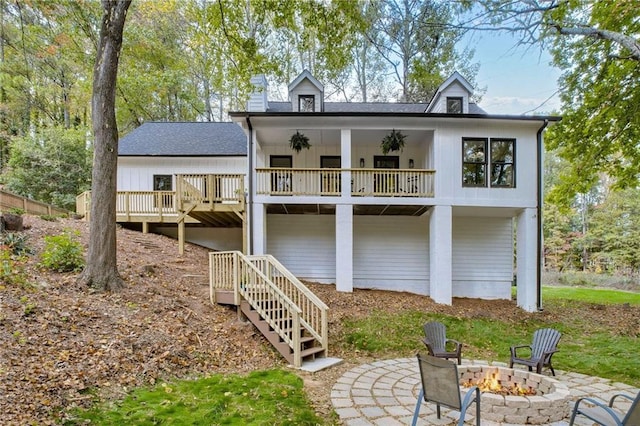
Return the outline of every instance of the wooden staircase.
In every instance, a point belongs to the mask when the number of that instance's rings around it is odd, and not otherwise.
[[[210,253],[210,293],[212,303],[229,304],[238,306],[240,310],[256,327],[289,363],[298,368],[302,367],[303,363],[327,357],[328,347],[328,307],[271,255],[255,256],[246,256],[237,251]]]

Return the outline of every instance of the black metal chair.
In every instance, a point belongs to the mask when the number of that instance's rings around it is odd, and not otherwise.
[[[548,366],[551,371],[553,376],[555,376],[555,372],[551,363],[551,358],[554,353],[558,351],[557,345],[562,334],[556,330],[549,328],[539,329],[534,332],[532,344],[528,345],[523,345],[511,346],[510,350],[511,354],[510,367],[513,367],[514,363],[527,366],[530,372],[534,366],[536,369],[536,373],[540,374],[543,367]],[[524,348],[528,348],[530,357],[518,356],[517,351]]]
[[[430,355],[435,357],[448,359],[453,358],[457,359],[458,366],[461,364],[461,357],[462,343],[456,340],[447,338],[446,333],[446,326],[438,321],[433,321],[425,323],[423,327],[425,336],[423,342],[427,348]]]
[[[462,426],[464,421],[467,410],[474,401],[476,404],[476,425],[480,426],[480,389],[474,386],[468,389],[463,399],[461,396],[459,378],[457,366],[454,362],[428,355],[418,354],[417,356],[421,378],[422,388],[419,394],[412,421],[412,426],[416,425],[418,418],[420,409],[422,402],[435,402],[438,420],[441,416],[441,405],[460,411],[460,417],[458,421],[458,426]]]
[[[631,426],[640,425],[640,392],[634,397],[624,394],[617,394],[612,397],[608,404],[603,401],[588,397],[579,398],[576,402],[570,419],[569,426],[573,425],[577,415],[581,415],[600,425],[607,426]],[[614,403],[617,398],[624,398],[632,401],[629,411],[625,413],[613,408]]]

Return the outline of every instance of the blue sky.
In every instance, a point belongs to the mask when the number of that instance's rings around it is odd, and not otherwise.
[[[552,60],[547,52],[541,52],[538,46],[528,47],[516,46],[517,40],[509,34],[499,34],[487,31],[481,32],[476,31],[468,34],[463,42],[475,49],[474,62],[480,62],[480,68],[477,75],[477,88],[486,88],[486,92],[483,96],[479,105],[489,113],[494,114],[532,114],[531,110],[537,107],[551,96],[553,97],[534,112],[539,113],[550,113],[554,110],[559,111],[560,103],[557,94],[552,96],[557,89],[557,80],[560,75],[560,71],[548,63]]]

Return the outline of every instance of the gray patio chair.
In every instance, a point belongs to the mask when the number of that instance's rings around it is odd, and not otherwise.
[[[536,373],[540,374],[543,367],[548,366],[551,371],[553,376],[555,376],[555,372],[551,363],[551,358],[557,350],[557,345],[562,333],[550,328],[536,330],[533,335],[533,340],[531,345],[524,345],[510,346],[511,355],[510,366],[512,368],[514,364],[518,364],[527,366],[530,372],[534,366],[536,369]],[[517,352],[520,348],[522,353],[522,348],[528,348],[529,357],[518,356]]]
[[[434,321],[425,323],[423,327],[425,336],[423,342],[427,348],[430,355],[435,357],[448,359],[453,358],[457,359],[458,366],[461,364],[461,355],[462,345],[459,341],[452,339],[448,339],[446,336],[446,326],[439,322]]]
[[[468,389],[466,395],[462,399],[460,390],[459,377],[456,364],[454,362],[424,354],[417,354],[421,378],[422,388],[419,394],[412,421],[412,426],[416,426],[422,401],[427,402],[431,401],[436,403],[436,409],[438,420],[441,416],[441,405],[460,411],[460,416],[458,422],[458,426],[462,426],[464,421],[467,410],[474,401],[476,404],[476,426],[480,426],[480,389],[474,386]]]
[[[624,394],[617,394],[612,397],[608,404],[603,401],[588,397],[579,398],[576,402],[570,419],[569,426],[572,426],[577,415],[581,415],[586,417],[599,425],[608,426],[633,426],[640,425],[640,392],[634,397]],[[625,413],[613,408],[613,404],[617,398],[624,398],[632,401],[629,411]],[[593,405],[582,404],[583,402],[589,403]]]

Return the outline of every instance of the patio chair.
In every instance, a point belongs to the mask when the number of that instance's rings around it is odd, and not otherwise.
[[[550,328],[536,330],[533,335],[533,340],[531,345],[526,345],[510,346],[511,355],[510,366],[512,368],[514,364],[518,364],[527,366],[530,372],[534,366],[536,369],[536,373],[541,374],[542,368],[548,366],[551,371],[553,376],[555,376],[555,372],[551,363],[551,359],[554,353],[557,352],[557,345],[562,333]],[[521,353],[523,348],[528,348],[529,353],[529,357],[519,356],[517,353],[519,348]]]
[[[441,418],[441,405],[460,411],[460,416],[458,422],[458,426],[462,426],[464,421],[467,410],[474,401],[476,404],[476,426],[480,426],[480,392],[479,388],[474,386],[468,389],[463,399],[461,396],[458,371],[457,366],[454,362],[434,357],[429,355],[417,354],[422,386],[415,408],[412,422],[412,426],[416,426],[422,401],[427,402],[435,402],[438,420]]]
[[[435,357],[448,359],[453,358],[457,359],[458,366],[461,364],[461,355],[462,345],[459,341],[452,339],[448,339],[446,336],[446,326],[439,322],[434,321],[425,323],[423,327],[425,336],[423,342],[426,346],[430,355]]]
[[[611,425],[620,426],[627,426],[640,425],[640,392],[634,397],[624,394],[617,394],[613,396],[607,404],[603,401],[588,397],[579,398],[576,402],[570,419],[569,426],[572,426],[577,415],[581,415],[586,417],[599,425],[607,426]],[[624,398],[632,401],[629,410],[625,413],[613,408],[613,404],[617,398]],[[583,404],[585,402],[593,405]]]

